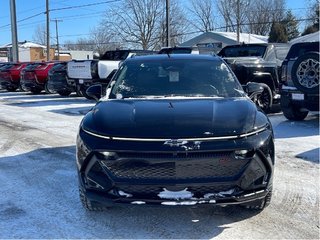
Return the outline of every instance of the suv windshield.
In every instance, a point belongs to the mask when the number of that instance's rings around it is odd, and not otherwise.
[[[26,68],[24,69],[29,71],[30,70],[34,70],[35,69],[40,65],[42,65],[42,63],[33,63],[28,65],[25,67]]]
[[[229,69],[221,60],[199,60],[195,61],[192,59],[174,59],[155,60],[149,60],[145,61],[141,60],[128,61],[123,64],[115,77],[115,83],[111,91],[110,98],[115,98],[120,99],[124,98],[167,97],[181,96],[186,97],[239,97],[244,95],[243,91],[241,86]]]
[[[248,57],[252,56],[257,57],[263,57],[267,47],[265,46],[253,46],[255,45],[249,46],[243,46],[239,45],[239,46],[226,47],[219,52],[221,53],[217,54],[222,57]]]

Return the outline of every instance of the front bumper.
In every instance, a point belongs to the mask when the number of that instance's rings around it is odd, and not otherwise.
[[[90,200],[108,206],[114,204],[123,204],[180,205],[212,204],[223,205],[248,203],[264,198],[272,188],[274,157],[274,145],[271,130],[266,130],[256,135],[233,141],[225,141],[211,142],[201,145],[201,149],[187,152],[173,149],[169,147],[170,151],[163,151],[163,145],[158,143],[150,143],[146,145],[139,143],[117,142],[112,140],[100,139],[90,135],[81,130],[77,139],[77,158],[79,182],[79,186]],[[235,149],[252,149],[251,153],[241,158],[236,158]],[[105,143],[113,150],[104,153]],[[151,150],[147,152],[140,152],[142,148]],[[118,150],[125,145],[126,151]],[[96,146],[86,146],[92,143]]]

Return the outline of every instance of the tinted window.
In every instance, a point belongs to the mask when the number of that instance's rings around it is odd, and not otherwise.
[[[228,68],[221,60],[196,60],[190,59],[186,60],[178,59],[162,60],[147,60],[149,61],[138,60],[125,62],[121,67],[115,78],[116,83],[113,87],[110,98],[150,97],[177,96],[193,97],[197,96],[202,97],[235,97],[243,95],[243,91],[240,85]]]
[[[66,70],[66,63],[57,63],[59,64],[55,64],[51,69],[53,71],[62,70]]]
[[[193,51],[192,50],[191,48],[163,48],[165,49],[161,49],[159,52],[159,54],[189,54]]]
[[[6,64],[2,66],[0,66],[0,70],[7,70],[11,69],[14,65],[15,64]]]
[[[256,46],[252,45],[254,46],[246,46],[226,47],[220,51],[218,55],[222,57],[245,57],[254,56],[263,57],[264,54],[266,50],[266,46]]]
[[[118,61],[122,61],[126,59],[129,53],[128,51],[108,51],[99,59],[102,60],[109,60]]]
[[[33,70],[39,66],[39,65],[43,65],[40,63],[32,63],[34,64],[30,64],[26,66],[25,70]]]

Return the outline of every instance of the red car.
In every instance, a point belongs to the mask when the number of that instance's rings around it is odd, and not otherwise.
[[[44,90],[49,93],[47,89],[48,72],[54,65],[59,63],[61,62],[37,62],[27,66],[23,71],[21,75],[21,86],[24,91],[29,91],[33,93],[33,94],[37,94]]]
[[[7,63],[0,67],[0,87],[1,89],[5,89],[8,91],[15,91],[19,88],[20,84],[20,74],[23,69],[29,64],[31,63],[27,62],[19,62],[15,63],[11,62],[13,63]]]

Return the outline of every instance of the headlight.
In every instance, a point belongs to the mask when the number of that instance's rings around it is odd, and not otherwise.
[[[77,145],[76,151],[77,161],[78,169],[80,169],[83,163],[86,158],[90,153],[91,151],[82,140],[80,136],[78,134],[77,138],[77,142],[76,147]]]

